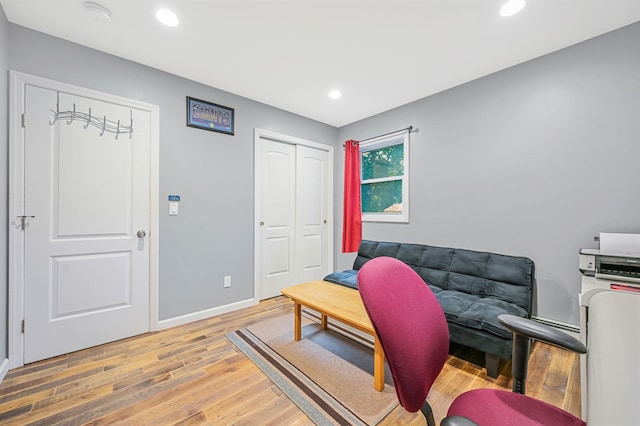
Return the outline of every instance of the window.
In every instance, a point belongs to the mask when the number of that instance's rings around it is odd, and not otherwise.
[[[395,222],[409,222],[409,192],[408,188],[409,164],[409,131],[404,131],[384,136],[360,143],[362,216],[362,221]]]

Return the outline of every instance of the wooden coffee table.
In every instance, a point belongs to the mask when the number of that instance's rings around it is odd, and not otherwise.
[[[292,299],[294,303],[294,341],[301,341],[301,310],[302,306],[318,311],[321,315],[321,329],[327,329],[327,317],[332,318],[368,334],[374,337],[374,388],[378,391],[384,390],[384,352],[366,312],[359,293],[357,290],[340,285],[324,281],[312,281],[288,287],[281,290],[284,295]]]

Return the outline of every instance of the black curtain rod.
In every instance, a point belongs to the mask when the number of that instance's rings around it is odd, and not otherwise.
[[[406,130],[410,133],[415,133],[419,132],[419,128],[414,128],[411,124],[409,127],[401,129],[395,131],[380,135],[372,137],[359,141],[360,142],[365,142],[374,139],[386,136]],[[343,147],[345,147],[345,144],[343,144]]]

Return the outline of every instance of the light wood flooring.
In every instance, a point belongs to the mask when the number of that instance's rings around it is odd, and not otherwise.
[[[225,333],[268,318],[293,312],[293,303],[284,297],[277,297],[250,308],[154,333],[150,333],[34,363],[10,371],[0,386],[0,424],[7,425],[100,425],[115,424],[136,425],[193,424],[230,425],[306,425],[312,422],[274,384],[225,337]],[[544,344],[536,343],[532,349],[526,393],[580,415],[579,356]],[[504,363],[498,379],[489,379],[482,368],[483,354],[461,347],[453,347],[452,353],[429,395],[437,423],[446,413],[447,408],[456,395],[473,388],[492,387],[510,388],[509,363]],[[408,413],[399,406],[382,421],[380,425],[425,425],[421,414]]]

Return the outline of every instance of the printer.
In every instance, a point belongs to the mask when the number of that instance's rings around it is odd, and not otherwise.
[[[579,255],[579,269],[582,274],[581,298],[586,293],[591,290],[597,289],[630,291],[635,292],[640,292],[640,253],[633,254],[629,253],[605,252],[595,249],[581,249]],[[582,307],[582,299],[580,304]]]
[[[616,298],[610,298],[617,300],[620,308],[619,316],[631,316],[632,327],[624,321],[608,325],[610,331],[608,334],[617,340],[614,346],[621,347],[631,344],[638,344],[638,339],[630,341],[624,338],[625,334],[629,332],[635,333],[635,325],[640,317],[640,313],[626,312],[622,309],[627,300],[636,304],[640,297],[640,253],[629,253],[609,251],[594,249],[581,249],[579,253],[579,269],[582,275],[581,286],[579,297],[580,321],[580,339],[588,348],[593,345],[601,347],[600,337],[592,332],[590,335],[589,311],[592,298],[600,292],[616,292]],[[613,392],[607,400],[594,402],[595,394],[590,397],[588,393],[590,375],[592,388],[600,384],[601,372],[589,371],[588,365],[595,365],[593,361],[589,364],[590,357],[599,356],[597,351],[591,351],[581,356],[581,381],[582,419],[588,422],[587,415],[587,404],[593,404],[615,406],[616,403],[630,405]],[[616,367],[607,360],[598,360],[595,364],[610,367]],[[614,311],[619,307],[615,306],[600,307],[604,311]],[[617,374],[638,374],[628,370]],[[640,418],[636,417],[631,424],[639,424]],[[609,374],[609,380],[615,379],[616,374]],[[616,387],[625,387],[618,382]],[[638,363],[631,367],[638,369]],[[618,351],[622,355],[628,351]],[[640,409],[635,415],[640,416]],[[626,363],[625,368],[631,368]],[[596,407],[590,407],[592,412]],[[596,398],[603,398],[599,394]],[[611,389],[613,386],[606,386]]]

